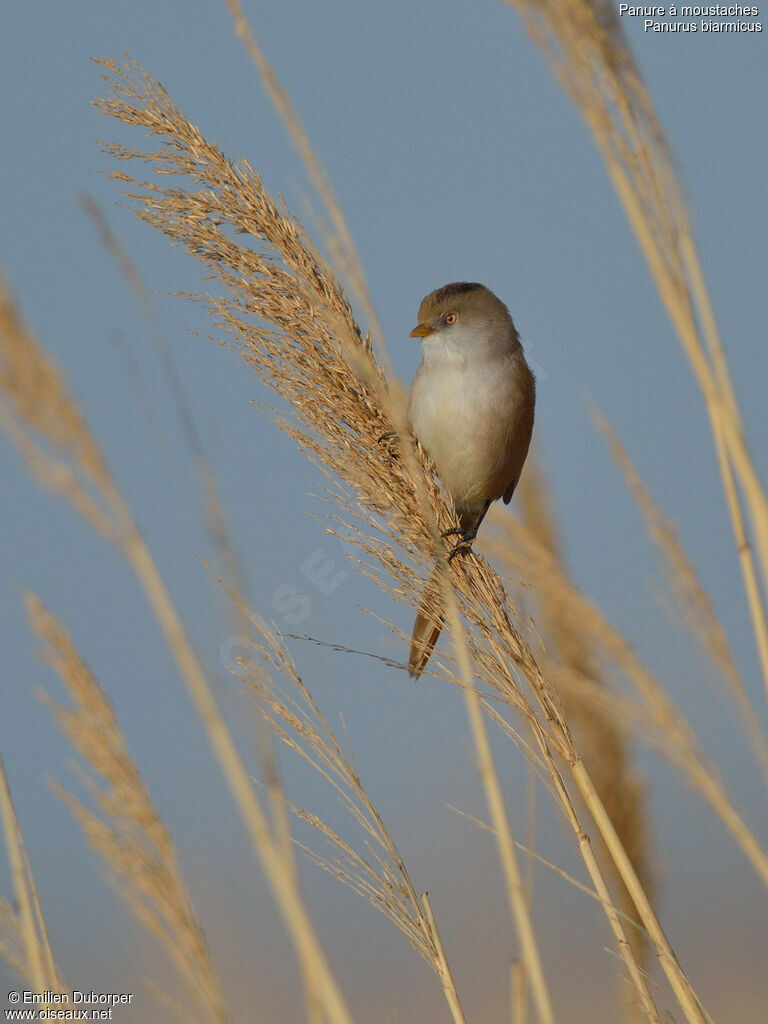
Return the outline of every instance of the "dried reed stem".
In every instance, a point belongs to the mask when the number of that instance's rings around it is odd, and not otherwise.
[[[359,894],[395,924],[438,975],[455,1024],[464,1024],[464,1018],[456,988],[428,901],[420,900],[396,845],[364,786],[355,766],[318,708],[285,647],[265,624],[233,595],[261,640],[252,643],[251,656],[240,661],[240,676],[255,691],[259,711],[279,740],[308,763],[328,783],[346,811],[362,832],[366,852],[361,853],[317,816],[292,805],[295,813],[313,828],[336,854],[332,860],[312,850],[307,850],[314,862]],[[281,676],[289,688],[277,684],[276,676]]]
[[[649,537],[657,547],[662,557],[666,577],[679,608],[699,643],[721,675],[735,700],[756,761],[762,773],[764,782],[768,785],[768,749],[754,708],[744,686],[730,646],[726,632],[715,611],[712,600],[701,583],[692,562],[683,549],[674,525],[663,516],[640,477],[625,448],[618,440],[606,418],[595,411],[593,417],[622,473],[643,517]]]
[[[477,758],[477,769],[483,786],[506,883],[506,889],[512,914],[521,943],[523,962],[541,1024],[554,1024],[554,1015],[517,856],[514,840],[506,809],[500,782],[492,753],[479,695],[474,680],[468,646],[463,633],[454,633],[454,642],[468,717]],[[455,595],[451,590],[448,596],[448,613],[456,620],[460,617]]]
[[[245,47],[262,80],[263,85],[304,164],[313,185],[333,226],[329,241],[330,255],[365,314],[374,336],[379,343],[383,343],[383,334],[360,259],[343,213],[326,174],[287,92],[280,82],[274,69],[262,51],[238,0],[225,0],[234,24],[237,35]]]
[[[562,713],[531,652],[516,629],[514,611],[499,579],[480,558],[446,567],[444,550],[434,526],[451,525],[452,515],[440,491],[432,466],[412,447],[393,385],[388,383],[335,280],[299,227],[268,195],[247,163],[232,164],[188,122],[160,87],[134,65],[110,64],[112,95],[98,103],[103,112],[166,138],[156,154],[110,145],[106,148],[117,160],[147,159],[164,175],[190,176],[199,186],[194,192],[142,181],[121,173],[114,175],[127,184],[138,214],[207,264],[226,290],[226,297],[204,300],[247,363],[288,402],[294,417],[281,425],[339,486],[336,498],[358,525],[351,528],[356,543],[373,558],[368,570],[383,584],[394,578],[395,594],[415,605],[421,582],[413,573],[413,561],[422,566],[438,559],[460,679],[471,711],[473,684],[470,649],[478,678],[493,687],[535,727],[540,717],[555,748],[572,765],[578,760]],[[394,425],[403,440],[400,460],[382,458],[378,438]],[[493,796],[493,782],[487,796],[493,813],[502,813],[504,803]],[[522,675],[538,706],[535,712],[517,681]],[[237,241],[243,233],[255,240],[253,247]],[[638,990],[644,1006],[652,1005],[642,986]],[[634,963],[630,950],[621,949],[626,961]],[[463,630],[459,611],[468,619]],[[424,494],[431,514],[425,515]]]
[[[29,977],[36,992],[58,991],[61,987],[41,910],[35,882],[27,856],[19,824],[15,812],[3,762],[0,757],[0,816],[2,820],[10,868],[18,907],[19,935],[23,942],[25,974]],[[47,999],[42,1005],[49,1006]]]
[[[307,977],[311,978],[330,1022],[349,1024],[352,1020],[303,903],[294,875],[282,856],[280,845],[271,834],[265,814],[229,730],[217,706],[205,676],[150,553],[108,471],[104,458],[62,376],[23,324],[10,294],[0,279],[0,394],[5,400],[2,422],[19,446],[30,467],[45,485],[61,491],[86,518],[120,549],[133,568],[153,610],[203,724],[225,778],[248,831],[254,849],[270,881]]]
[[[654,748],[681,771],[701,794],[726,827],[764,884],[768,886],[768,854],[735,806],[715,768],[705,754],[690,724],[668,695],[659,679],[648,669],[622,634],[610,624],[601,611],[579,592],[536,538],[512,518],[488,517],[503,528],[505,541],[501,544],[490,534],[483,540],[515,576],[522,570],[541,591],[552,589],[569,616],[580,628],[601,663],[615,666],[634,688],[635,696],[631,699],[612,685],[610,691],[580,673],[557,671],[560,689],[574,688],[576,699],[600,705],[617,720],[635,725],[639,739]],[[613,682],[607,674],[603,682]]]
[[[228,1019],[218,978],[181,874],[172,839],[153,803],[134,761],[107,697],[81,657],[64,625],[53,616],[34,595],[27,595],[27,609],[32,628],[43,643],[43,656],[61,679],[75,705],[72,710],[47,697],[47,701],[63,731],[90,768],[89,787],[102,816],[93,813],[57,785],[56,790],[78,820],[90,844],[99,852],[112,877],[120,882],[120,893],[141,923],[163,943],[207,1020],[220,1024],[226,1024]]]
[[[532,37],[543,50],[559,79],[587,121],[647,262],[657,288],[703,394],[732,525],[767,695],[768,691],[768,631],[764,596],[768,590],[768,499],[750,455],[723,347],[720,339],[682,195],[655,110],[627,44],[613,4],[605,0],[505,0],[521,14]],[[762,576],[762,593],[734,476],[740,485],[755,535]]]
[[[421,897],[421,901],[435,944],[437,966],[446,997],[454,1020],[458,1024],[462,1024],[465,1020],[463,1012],[448,963],[427,892],[424,892]]]
[[[125,547],[125,553],[145,591],[148,600],[162,629],[203,724],[233,797],[249,833],[254,850],[261,860],[295,944],[305,976],[312,981],[314,991],[330,1020],[339,1024],[351,1024],[352,1019],[343,996],[332,973],[301,896],[292,866],[283,859],[282,846],[271,833],[265,812],[254,791],[250,777],[240,757],[229,729],[219,710],[203,672],[149,551],[141,537],[136,533]]]
[[[529,1017],[528,1013],[527,988],[524,967],[521,961],[515,959],[510,966],[510,1024],[528,1024]]]
[[[632,898],[646,930],[655,947],[656,953],[662,968],[690,1024],[707,1024],[706,1014],[679,964],[641,883],[589,774],[582,760],[570,765],[572,775],[609,851],[623,882]]]
[[[649,831],[643,788],[633,769],[625,732],[615,718],[596,702],[584,702],[579,693],[574,694],[572,687],[564,686],[560,688],[564,709],[576,737],[582,758],[589,764],[595,783],[647,892],[653,893]],[[537,621],[544,630],[547,640],[544,662],[545,671],[567,678],[573,673],[593,679],[600,686],[600,675],[589,631],[585,630],[579,617],[573,614],[573,605],[565,589],[544,585],[532,590],[536,600]],[[519,491],[522,516],[527,531],[547,555],[555,571],[567,578],[553,506],[538,461],[529,461]],[[637,933],[636,953],[641,962],[645,952],[642,933]],[[597,852],[604,868],[612,869],[611,858],[598,848]],[[622,887],[622,904],[631,911],[631,901]]]
[[[558,803],[577,840],[579,851],[614,935],[619,952],[627,969],[632,985],[639,998],[641,1007],[649,1020],[656,1024],[661,1024],[661,1017],[650,994],[644,975],[638,964],[631,944],[626,935],[619,912],[612,899],[602,871],[592,848],[589,836],[582,826],[578,813],[553,756],[543,730],[537,726],[533,732],[545,761]],[[566,758],[566,762],[572,774],[576,763]],[[671,950],[664,936],[663,943],[672,955]],[[609,854],[613,857],[614,852],[606,842]],[[683,974],[678,964],[677,972]]]

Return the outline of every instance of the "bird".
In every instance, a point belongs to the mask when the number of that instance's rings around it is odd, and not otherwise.
[[[458,524],[442,536],[459,536],[447,559],[468,551],[491,504],[500,498],[508,505],[520,478],[529,449],[534,423],[536,391],[534,375],[526,360],[520,339],[507,306],[487,287],[477,282],[451,282],[429,293],[420,303],[418,322],[409,335],[421,339],[423,358],[411,385],[407,413],[412,432],[432,460],[443,485],[453,500]],[[409,676],[417,679],[426,667],[445,620],[437,565],[428,583],[414,625],[409,655]]]

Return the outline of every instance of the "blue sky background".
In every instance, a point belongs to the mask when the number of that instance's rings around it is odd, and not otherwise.
[[[510,7],[497,3],[243,0],[258,38],[294,101],[343,206],[363,261],[396,371],[409,382],[420,356],[408,333],[423,294],[452,279],[482,280],[507,301],[539,378],[536,442],[558,509],[569,564],[579,585],[611,614],[683,706],[763,839],[767,841],[765,801],[734,721],[703,663],[655,596],[660,577],[635,509],[588,416],[589,400],[607,415],[666,514],[674,519],[729,632],[751,694],[764,707],[733,545],[702,402],[590,137]],[[219,653],[231,632],[224,604],[202,562],[212,554],[194,468],[155,343],[139,308],[79,204],[85,191],[98,201],[150,287],[162,292],[202,288],[198,265],[123,209],[97,138],[142,143],[89,105],[103,84],[90,57],[129,55],[163,83],[185,114],[232,159],[244,156],[320,240],[305,200],[307,178],[234,34],[224,4],[169,0],[106,5],[75,0],[65,6],[43,0],[6,9],[0,45],[3,216],[0,220],[0,261],[30,325],[63,366],[145,535],[255,769],[253,726]],[[296,1021],[303,1013],[299,979],[288,942],[162,639],[132,576],[118,557],[68,509],[31,483],[13,448],[0,443],[0,646],[3,662],[0,743],[58,958],[74,987],[136,991],[138,1007],[120,1020],[162,1020],[140,979],[166,983],[170,973],[104,882],[99,865],[45,780],[66,778],[68,751],[36,697],[39,686],[60,696],[59,684],[34,656],[17,587],[34,589],[67,624],[110,697],[158,805],[174,834],[236,1020]],[[508,961],[517,951],[491,840],[445,807],[447,802],[484,817],[460,695],[426,678],[417,685],[380,664],[296,645],[293,653],[330,719],[342,712],[361,775],[397,839],[418,889],[429,889],[470,1020],[504,1020]],[[765,416],[768,226],[766,219],[768,35],[650,35],[638,19],[622,19],[681,171],[709,283],[758,469],[768,479]],[[161,294],[154,299],[221,489],[254,608],[286,628],[272,602],[281,585],[296,586],[312,603],[303,632],[399,658],[403,652],[364,606],[408,629],[410,616],[357,575],[319,521],[321,479],[259,407],[270,395],[236,357],[190,332],[208,329],[201,306]],[[716,1019],[748,1024],[768,998],[760,952],[768,939],[766,894],[711,814],[665,765],[638,754],[650,790],[664,923],[685,968]],[[330,879],[305,869],[307,900],[359,1020],[412,1022],[446,1019],[436,982],[390,925]],[[534,908],[557,1006],[571,1024],[612,1020],[614,961],[604,920],[582,896],[540,869]],[[538,844],[543,855],[582,876],[570,839],[542,797]],[[516,751],[498,745],[514,825],[525,821],[525,766]],[[340,820],[326,792],[285,760],[288,793],[306,806]],[[347,575],[329,600],[307,578],[306,563],[320,551]]]

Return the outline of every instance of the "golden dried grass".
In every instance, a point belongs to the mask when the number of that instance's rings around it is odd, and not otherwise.
[[[4,278],[0,275],[0,394],[4,400],[0,408],[0,423],[13,439],[27,463],[30,473],[45,487],[60,493],[70,501],[92,526],[109,538],[121,535],[125,527],[124,510],[98,444],[88,429],[80,407],[69,391],[63,374],[26,327]]]
[[[541,47],[557,77],[588,124],[643,253],[656,286],[700,388],[710,422],[764,682],[768,696],[768,626],[765,601],[768,590],[768,498],[754,466],[689,219],[666,141],[649,95],[623,33],[614,4],[607,0],[504,0],[518,11],[536,44]],[[751,523],[760,570],[756,565],[747,523]]]
[[[205,1020],[224,1024],[228,1019],[218,977],[180,870],[177,855],[169,832],[155,807],[132,756],[107,696],[83,660],[63,624],[47,610],[35,595],[27,596],[27,609],[31,625],[43,645],[42,656],[59,676],[74,706],[70,708],[48,697],[44,700],[54,713],[57,723],[89,769],[86,778],[89,792],[99,811],[95,813],[57,784],[54,788],[78,821],[89,844],[99,853],[122,898],[145,928],[164,946]]]
[[[583,755],[590,767],[598,792],[647,893],[654,895],[650,817],[646,803],[644,788],[632,765],[632,755],[625,732],[607,708],[595,702],[585,702],[573,688],[566,685],[560,687],[564,710]],[[603,685],[591,642],[592,636],[575,613],[566,588],[536,585],[536,579],[528,577],[536,604],[536,621],[546,638],[543,658],[545,671],[555,677],[574,675],[592,680],[599,686]],[[528,465],[519,490],[522,523],[530,536],[550,558],[552,566],[567,579],[552,499],[548,492],[538,460],[534,458]],[[602,843],[598,843],[597,852],[604,870],[615,877],[615,868]],[[633,932],[632,936],[641,964],[647,952],[642,932]],[[620,889],[621,907],[631,915],[632,905],[627,892],[617,878]]]
[[[579,687],[599,707],[652,725],[656,740],[695,779],[734,833],[748,846],[750,836],[675,710],[626,642],[579,597],[570,605],[587,623],[584,633],[560,631],[569,664],[559,673],[535,657],[499,577],[480,557],[445,568],[436,530],[453,523],[431,467],[406,436],[400,389],[386,374],[331,273],[294,219],[266,193],[250,166],[230,162],[175,108],[162,88],[136,66],[105,62],[112,94],[98,103],[102,111],[162,139],[155,154],[108,145],[116,159],[148,159],[157,174],[191,177],[197,189],[160,185],[121,174],[140,216],[205,262],[224,290],[223,297],[203,300],[228,342],[286,401],[292,413],[281,424],[328,474],[346,521],[339,529],[360,548],[368,572],[399,599],[416,606],[425,570],[437,555],[456,650],[442,675],[463,687],[512,904],[526,951],[526,968],[542,1021],[549,1019],[544,978],[534,979],[538,955],[533,935],[526,937],[525,899],[481,710],[492,716],[520,745],[570,823],[641,1004],[649,1019],[660,1020],[585,832],[562,768],[588,808],[688,1021],[703,1021],[706,1016],[672,953],[640,877],[642,869],[627,834],[620,836],[569,728],[573,712],[560,704],[555,688]],[[591,123],[708,402],[763,667],[765,624],[757,575],[732,474],[741,482],[765,574],[768,531],[764,494],[749,459],[728,374],[682,207],[653,111],[607,3],[519,4]],[[9,296],[3,291],[1,324],[7,336],[24,335],[9,347],[0,341],[0,385],[7,399],[4,421],[34,467],[121,547],[144,584],[259,850],[293,933],[308,980],[324,973],[324,963],[292,884],[293,867],[280,869],[274,858],[288,837],[271,834],[162,582],[58,373],[23,329]],[[594,686],[593,652],[620,665],[641,696],[633,704],[615,689]],[[331,1020],[349,1019],[328,974],[317,990]],[[557,565],[530,545],[555,586],[574,592]],[[393,427],[402,440],[399,456],[380,451],[377,438]],[[368,898],[377,898],[376,884],[392,880],[380,863],[377,883],[364,873],[356,878]],[[278,730],[300,724],[277,698],[272,717]],[[259,53],[245,31],[239,3],[227,2],[257,65]],[[417,911],[409,894],[409,921],[433,922],[428,902]],[[33,405],[43,397],[51,403],[52,423]],[[508,708],[523,719],[525,734],[505,716]],[[709,352],[705,353],[693,308],[697,308]],[[439,974],[438,936],[430,953]],[[761,871],[765,853],[753,851],[755,866]],[[335,749],[320,727],[314,734]],[[480,697],[474,677],[492,698]],[[349,864],[361,868],[351,847]]]
[[[159,173],[193,174],[210,186],[193,195],[176,189],[160,190],[153,184],[144,193],[138,214],[208,263],[231,292],[227,299],[209,304],[219,324],[235,339],[244,358],[297,412],[294,422],[282,424],[306,452],[347,484],[358,503],[354,514],[389,516],[401,511],[398,524],[391,524],[413,553],[437,536],[434,516],[437,509],[440,530],[452,523],[444,501],[440,499],[434,472],[421,465],[404,434],[401,389],[389,387],[367,337],[363,337],[339,286],[295,220],[277,207],[247,164],[233,165],[215,147],[204,143],[200,134],[171,103],[165,91],[135,67],[111,65],[112,96],[98,103],[100,109],[134,126],[143,125],[152,135],[165,123],[175,141],[155,155],[160,161]],[[470,718],[483,766],[482,774],[498,831],[512,906],[527,954],[534,989],[545,1024],[553,1018],[528,912],[523,900],[520,873],[477,700],[452,592],[445,594],[463,669]],[[393,463],[381,460],[378,439],[392,428],[403,439],[401,467],[393,487]],[[230,236],[231,231],[260,238],[264,252],[240,246]],[[107,151],[123,160],[140,154],[111,144]],[[353,442],[368,458],[350,460]],[[122,173],[116,177],[134,185],[141,185]],[[420,511],[425,502],[429,505],[427,522]],[[252,318],[266,322],[266,328],[254,323]]]
[[[196,184],[193,190],[161,185],[117,171],[139,216],[202,260],[226,291],[224,297],[203,299],[216,323],[250,366],[288,402],[292,414],[281,425],[341,486],[336,495],[347,516],[347,536],[358,544],[368,560],[368,571],[410,604],[416,604],[421,583],[414,578],[413,563],[429,563],[436,553],[431,541],[435,534],[418,501],[418,485],[404,469],[404,459],[382,459],[377,439],[396,424],[396,404],[367,338],[362,335],[341,290],[295,220],[273,202],[247,163],[234,164],[200,136],[159,86],[134,65],[120,65],[107,63],[111,93],[97,104],[103,112],[165,139],[153,153],[109,143],[105,150],[120,160],[146,159],[160,176],[189,176]],[[515,625],[515,614],[497,575],[479,558],[450,568],[450,577],[467,624],[465,650],[460,631],[454,630],[459,670],[479,751],[489,750],[473,685],[466,686],[471,654],[477,678],[489,685],[526,718],[569,820],[579,836],[584,834],[553,756],[553,748],[563,758],[600,828],[671,983],[690,1021],[703,1019],[695,999],[575,747],[557,700]],[[658,1017],[613,907],[610,921],[641,1001],[654,1020]],[[490,760],[480,765],[495,823],[506,851],[515,849],[509,834],[503,836],[503,802]],[[440,494],[432,469],[420,458],[423,485],[439,527],[450,524],[450,512]],[[587,864],[606,907],[612,905],[594,857]],[[508,862],[508,890],[521,889]],[[243,234],[257,240],[255,247],[239,242]]]
[[[768,854],[728,793],[717,769],[705,752],[687,718],[671,699],[662,681],[645,664],[626,637],[610,623],[604,613],[575,587],[551,553],[532,532],[511,517],[491,516],[491,523],[499,528],[500,535],[490,535],[483,541],[516,580],[524,573],[527,582],[548,602],[556,603],[563,615],[576,623],[596,662],[591,675],[564,664],[548,666],[560,693],[572,692],[573,699],[595,706],[625,728],[632,728],[638,739],[658,752],[682,773],[707,802],[726,827],[764,884],[768,884]],[[600,684],[595,679],[596,670],[600,677]]]
[[[395,841],[367,791],[353,760],[318,708],[285,646],[267,625],[240,603],[243,613],[248,615],[256,638],[247,657],[239,660],[236,673],[254,693],[256,706],[280,742],[311,766],[328,784],[354,826],[359,839],[348,840],[313,813],[290,803],[293,812],[316,831],[328,853],[320,853],[315,848],[303,847],[315,863],[363,897],[397,927],[438,976],[448,1007],[456,1024],[464,1022],[464,1014],[426,893],[418,895]]]
[[[605,417],[595,412],[594,417],[622,473],[642,516],[649,537],[658,549],[667,582],[678,609],[704,653],[724,683],[738,710],[754,756],[764,781],[768,786],[768,751],[757,714],[744,684],[725,629],[717,614],[711,597],[701,582],[693,562],[682,547],[678,528],[663,515],[635,468],[626,449],[619,441]]]
[[[4,765],[0,758],[0,811],[9,863],[16,899],[16,908],[12,908],[4,901],[0,901],[0,935],[4,936],[0,949],[15,970],[32,984],[37,992],[46,994],[66,991],[62,977],[55,963],[39,899],[35,881],[13,804]],[[44,998],[41,1006],[50,1006],[48,998]]]
[[[61,374],[25,326],[4,280],[0,280],[0,421],[25,458],[31,473],[44,485],[64,495],[91,525],[116,544],[141,584],[196,708],[249,835],[250,841],[269,878],[295,946],[313,999],[323,1008],[331,1022],[349,1024],[349,1012],[316,935],[300,893],[294,873],[284,858],[282,840],[271,832],[267,818],[226,723],[217,706],[203,670],[152,557],[105,465],[105,460]]]

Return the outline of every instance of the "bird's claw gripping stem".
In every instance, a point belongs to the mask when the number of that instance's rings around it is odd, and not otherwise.
[[[459,528],[454,528],[445,532],[441,535],[445,537],[453,535],[459,535],[460,539],[452,548],[447,557],[448,564],[459,554],[465,554],[470,552],[472,543],[477,535],[477,529],[471,530],[466,532]]]

